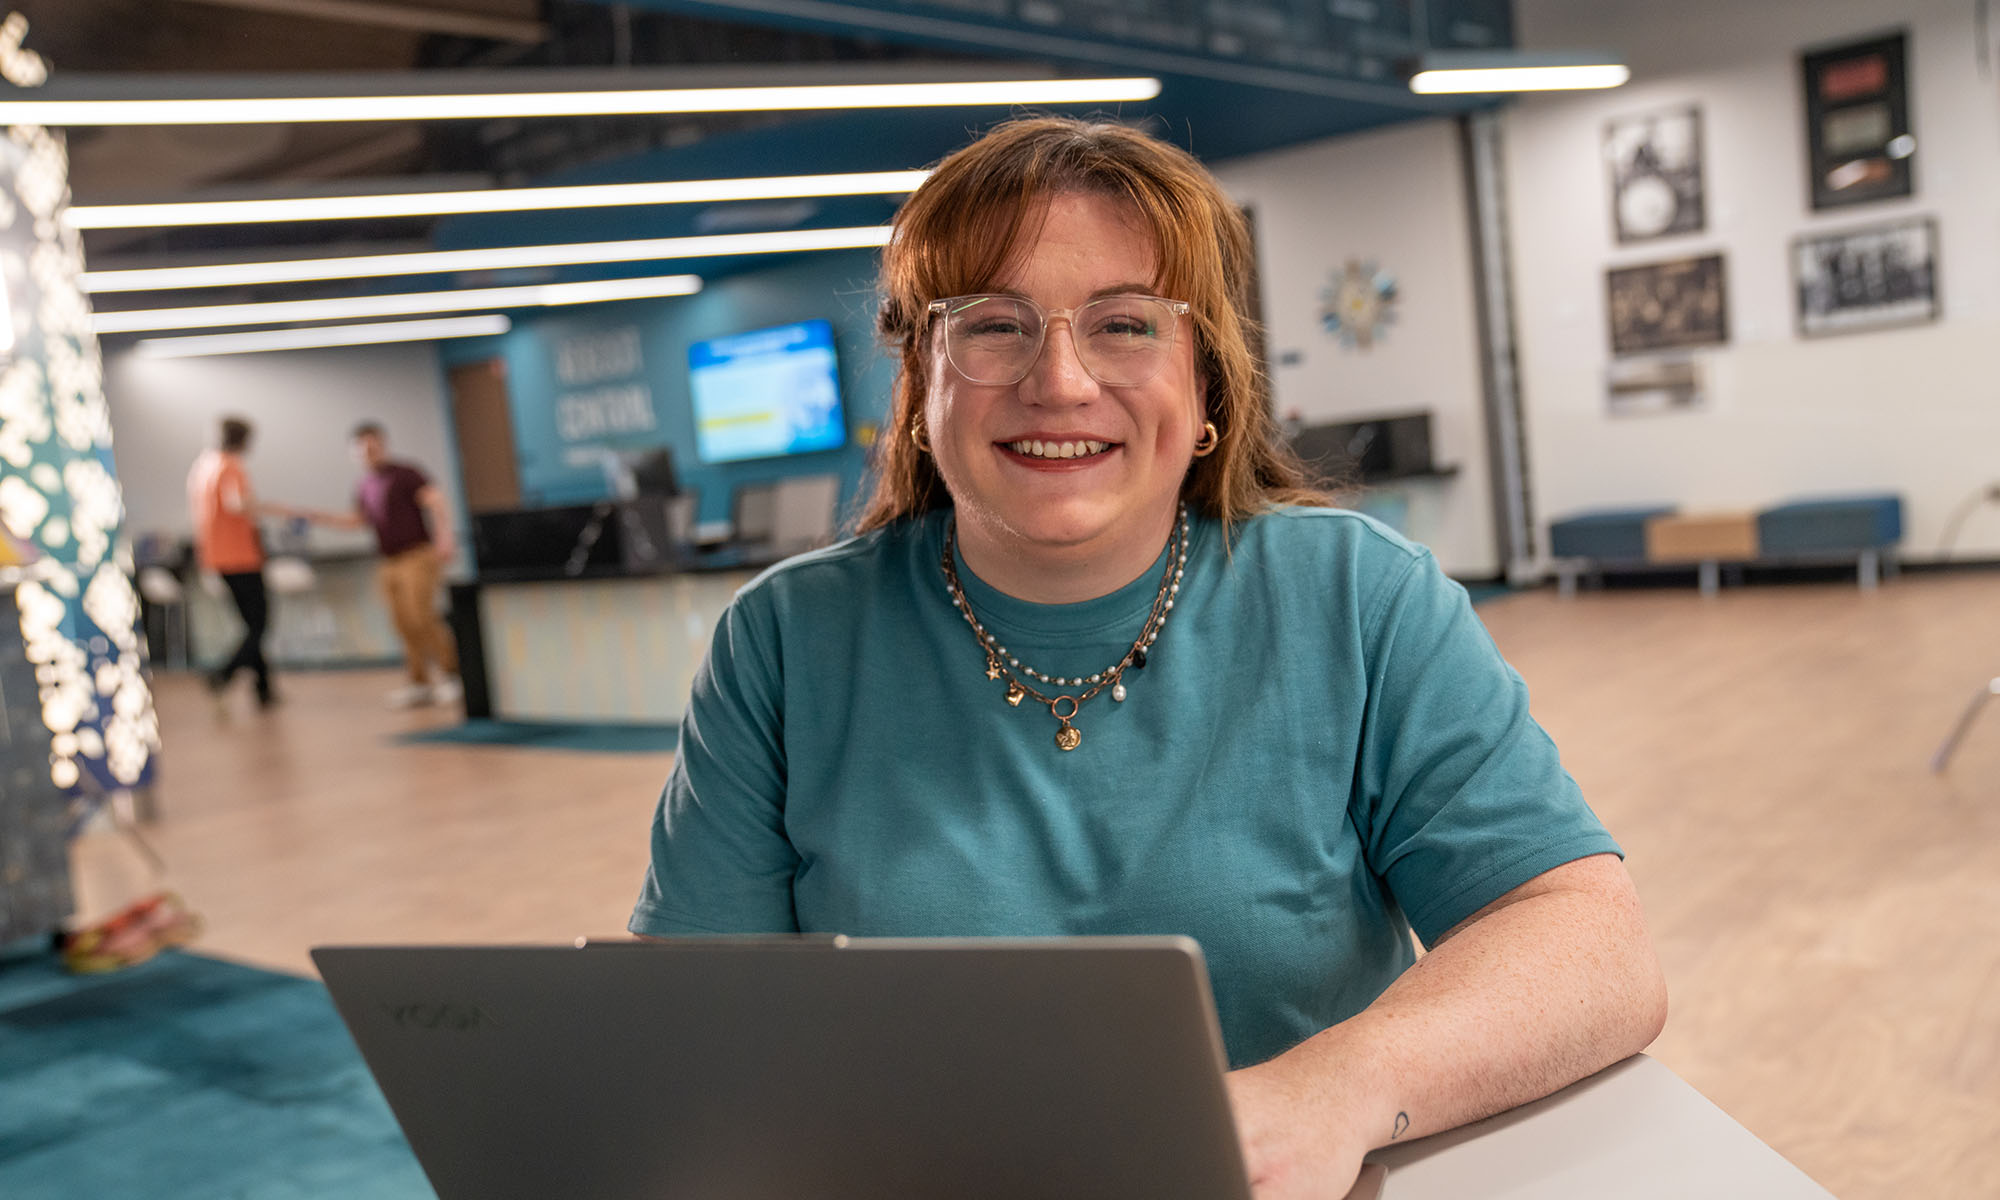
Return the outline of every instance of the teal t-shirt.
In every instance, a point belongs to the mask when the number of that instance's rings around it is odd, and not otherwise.
[[[743,589],[724,616],[694,686],[676,760],[653,825],[651,865],[629,927],[646,935],[803,931],[863,936],[1188,934],[1202,945],[1232,1066],[1262,1061],[1363,1009],[1412,962],[1411,928],[1427,943],[1502,894],[1561,863],[1619,849],[1590,811],[1459,585],[1444,577],[1429,552],[1351,511],[1294,508],[1243,521],[1228,548],[1219,523],[1197,517],[1179,599],[1143,669],[1128,670],[1123,703],[1102,691],[1074,717],[1082,745],[1058,750],[1055,718],[1032,700],[1010,708],[971,631],[953,607],[939,565],[947,513],[935,512],[781,564]],[[958,565],[973,610],[1010,654],[1050,676],[1084,676],[1116,664],[1146,622],[1165,557],[1119,592],[1075,605],[1042,606],[1004,596]]]

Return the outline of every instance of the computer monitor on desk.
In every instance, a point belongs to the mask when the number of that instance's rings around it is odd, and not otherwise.
[[[682,490],[671,449],[663,445],[636,450],[608,450],[604,452],[603,467],[613,498],[628,500],[642,496],[671,497],[682,495]]]

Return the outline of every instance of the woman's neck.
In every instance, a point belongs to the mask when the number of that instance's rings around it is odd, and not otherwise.
[[[957,520],[958,553],[967,567],[985,584],[1015,599],[1042,604],[1080,603],[1114,593],[1150,571],[1169,542],[1179,513],[1178,504],[1154,530],[1150,528],[1122,538],[1090,540],[1068,545],[1030,544],[1001,530],[988,530],[982,522]]]

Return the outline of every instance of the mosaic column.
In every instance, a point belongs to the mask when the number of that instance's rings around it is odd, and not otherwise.
[[[0,140],[0,369],[0,526],[41,555],[14,592],[26,654],[34,669],[42,720],[51,734],[48,774],[55,785],[75,793],[149,784],[160,735],[145,664],[129,547],[122,538],[123,502],[113,463],[111,429],[89,305],[80,285],[83,263],[81,234],[61,220],[68,198],[66,151],[58,136],[40,127],[13,127]]]

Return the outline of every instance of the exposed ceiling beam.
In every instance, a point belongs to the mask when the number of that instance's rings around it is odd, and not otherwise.
[[[312,157],[293,161],[273,161],[258,177],[264,180],[310,178],[334,179],[363,172],[417,153],[423,148],[423,138],[420,130],[403,125],[354,140]]]
[[[355,194],[386,195],[448,191],[475,191],[499,188],[500,183],[493,175],[483,172],[380,175],[359,174],[335,178],[275,181],[271,176],[207,184],[196,190],[158,186],[72,195],[72,206],[114,206],[136,204],[221,202],[349,196]]]
[[[533,45],[548,40],[549,28],[539,21],[380,0],[183,0],[194,3],[428,33],[446,34]]]

